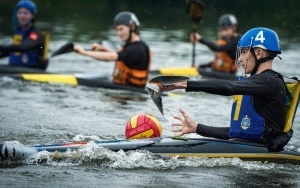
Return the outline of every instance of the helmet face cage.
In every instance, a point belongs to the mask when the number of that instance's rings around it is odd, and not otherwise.
[[[241,72],[244,77],[246,77],[246,71],[249,57],[251,48],[254,46],[252,46],[253,44],[253,37],[251,37],[250,40],[249,45],[245,46],[240,46],[240,43],[238,44],[236,52],[236,57],[235,64],[237,67]],[[239,59],[241,55],[243,50],[244,50],[246,49],[248,50],[247,55],[245,66],[243,69],[240,65]]]

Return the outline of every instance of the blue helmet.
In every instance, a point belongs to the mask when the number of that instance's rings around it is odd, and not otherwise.
[[[272,52],[276,54],[281,54],[281,50],[280,43],[278,36],[275,31],[272,30],[267,28],[259,27],[257,28],[255,28],[251,29],[244,34],[241,39],[238,45],[239,48],[253,48],[258,47]]]
[[[35,3],[31,0],[20,0],[15,7],[16,12],[19,8],[25,8],[29,10],[32,14],[36,14],[37,12],[37,8]]]
[[[12,18],[14,26],[14,27],[18,27],[19,25],[18,21],[17,20],[16,14],[17,14],[18,9],[23,8],[24,8],[28,9],[31,13],[35,15],[37,12],[37,7],[35,3],[33,1],[29,0],[20,0],[17,4],[14,9]],[[31,21],[34,22],[34,19]]]

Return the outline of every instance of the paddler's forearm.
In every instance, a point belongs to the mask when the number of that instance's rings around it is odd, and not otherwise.
[[[23,52],[27,50],[29,50],[33,47],[31,46],[29,46],[29,47],[25,45],[17,45],[11,44],[13,45],[0,46],[0,50],[6,52]]]
[[[199,123],[196,130],[196,133],[202,136],[209,137],[211,137],[221,139],[229,139],[229,134],[228,136],[229,131],[229,127],[217,127],[207,126]]]
[[[210,41],[206,40],[202,38],[198,41],[201,43],[205,45],[213,51],[220,51],[219,48],[220,47],[216,44]]]
[[[86,51],[81,54],[84,55],[103,61],[116,61],[118,58],[118,54],[116,52],[112,51],[107,52],[95,51]]]
[[[268,76],[268,74],[262,74],[262,76],[257,76],[248,78],[240,81],[220,80],[216,79],[212,80],[188,81],[187,83],[186,92],[195,91],[199,92],[200,91],[212,94],[216,94],[225,96],[236,95],[266,95],[271,94],[275,91],[277,86],[276,82],[275,82],[277,78],[273,76]]]
[[[200,92],[200,91],[212,94],[225,95],[225,96],[230,95],[232,95],[234,90],[232,83],[232,81],[220,80],[203,80],[199,81],[188,81],[187,84],[186,88],[186,92],[197,91],[195,92]]]
[[[33,41],[35,40],[26,39],[20,44],[3,45],[0,45],[0,51],[5,52],[22,52],[35,49],[36,48],[43,43],[42,42],[41,40]]]

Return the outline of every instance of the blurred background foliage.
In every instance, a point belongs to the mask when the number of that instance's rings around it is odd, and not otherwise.
[[[136,13],[142,24],[142,28],[170,30],[185,30],[190,32],[192,22],[188,20],[186,13],[186,0],[35,0],[38,7],[38,21],[50,29],[56,26],[64,27],[72,24],[75,30],[65,30],[65,32],[73,32],[74,38],[79,34],[91,32],[92,36],[94,32],[112,29],[112,21],[114,16],[120,11],[128,10]],[[217,23],[220,16],[225,13],[231,13],[237,16],[241,32],[242,33],[251,28],[260,26],[267,27],[274,29],[280,33],[281,37],[297,40],[299,40],[300,18],[299,8],[300,4],[300,0],[287,0],[283,1],[275,0],[267,0],[263,1],[259,0],[203,0],[205,7],[205,14],[202,22],[199,26],[199,31],[210,33],[215,36],[217,32]],[[8,35],[10,34],[12,26],[11,20],[13,7],[19,1],[15,0],[0,0],[0,33]]]

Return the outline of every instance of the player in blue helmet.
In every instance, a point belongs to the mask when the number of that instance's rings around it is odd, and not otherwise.
[[[30,24],[30,23],[34,23],[35,19],[35,15],[37,14],[37,9],[36,5],[33,1],[29,0],[20,0],[15,7],[13,14],[13,20],[15,27],[23,27]],[[25,9],[28,11],[21,11],[18,9]]]
[[[49,35],[47,32],[43,32],[35,27],[35,19],[37,11],[36,5],[33,1],[29,0],[20,0],[16,5],[13,12],[14,31],[13,32],[13,44],[9,45],[0,45],[0,58],[9,56],[9,66],[18,66],[37,69],[46,69],[48,64],[48,53],[47,51],[48,47]]]
[[[198,123],[191,119],[184,110],[179,109],[183,116],[174,116],[180,121],[172,125],[181,127],[173,131],[179,132],[178,136],[189,133],[197,133],[203,136],[225,139],[229,139],[233,138],[242,139],[258,143],[265,144],[269,151],[280,151],[288,142],[292,136],[293,131],[286,121],[287,103],[291,96],[280,73],[275,72],[272,68],[272,61],[281,51],[279,40],[277,34],[271,29],[258,27],[251,29],[243,35],[239,43],[237,53],[237,64],[248,77],[241,77],[238,81],[216,80],[185,81],[165,86],[159,85],[159,91],[168,91],[176,89],[184,89],[188,92],[192,91],[203,92],[227,96],[231,95],[235,95],[232,107],[230,127],[213,127]],[[296,113],[294,108],[292,114]]]

